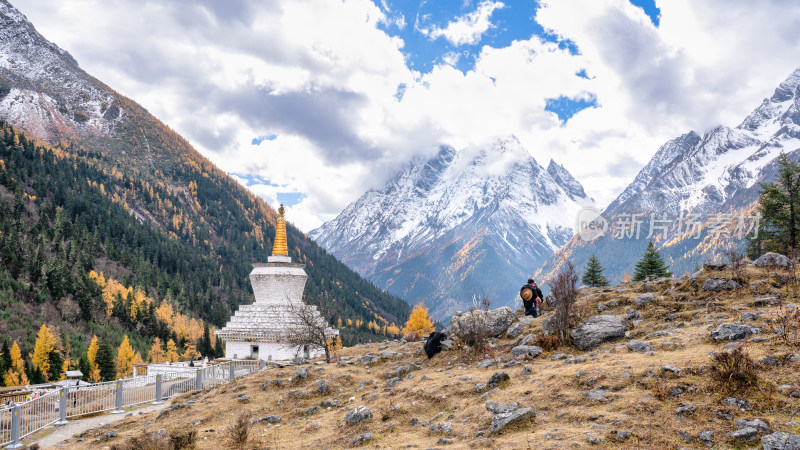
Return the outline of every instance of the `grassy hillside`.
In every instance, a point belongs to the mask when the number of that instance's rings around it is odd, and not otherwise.
[[[594,439],[593,448],[706,448],[700,432],[712,432],[713,448],[757,448],[759,437],[778,431],[798,433],[800,349],[799,322],[793,322],[794,335],[776,333],[793,310],[788,304],[797,301],[797,288],[783,284],[793,273],[751,268],[744,273],[744,287],[730,292],[704,291],[701,287],[707,278],[730,277],[727,272],[704,272],[694,284],[686,277],[657,284],[629,283],[606,289],[584,289],[576,307],[575,323],[596,314],[600,303],[609,309],[603,313],[625,316],[633,309],[643,316],[624,337],[587,352],[569,346],[550,349],[535,359],[514,363],[509,352],[515,339],[501,338],[479,351],[447,350],[429,360],[421,353],[421,343],[375,343],[342,350],[343,365],[309,366],[307,379],[294,379],[295,367],[267,370],[229,384],[187,394],[171,403],[185,406],[163,414],[155,412],[129,418],[112,427],[117,436],[103,444],[120,449],[132,448],[133,436],[143,442],[162,428],[170,435],[195,434],[197,448],[236,448],[228,438],[238,418],[245,414],[251,420],[273,415],[281,417],[276,425],[265,420],[250,426],[249,448],[294,448],[302,446],[349,449],[360,434],[373,433],[365,448],[433,447],[449,444],[454,448],[585,448]],[[758,378],[747,388],[730,381],[716,381],[711,373],[725,366],[715,363],[713,354],[730,350],[728,343],[711,341],[710,331],[723,323],[737,322],[744,313],[753,313],[746,323],[761,332],[737,344],[755,362],[752,373]],[[491,415],[485,406],[487,400],[535,409],[537,416],[490,433]],[[744,442],[729,435],[740,428],[736,420],[760,418],[769,429],[756,432],[756,441]],[[95,438],[110,430],[103,427],[86,434],[81,441],[70,439],[63,449],[92,448]],[[494,392],[474,389],[501,369],[511,377]],[[354,425],[345,424],[345,415],[361,404],[372,410],[372,417]],[[541,318],[524,327],[520,338],[530,333],[535,341],[541,334]],[[630,351],[627,346],[634,338],[654,347],[649,352]],[[394,352],[367,366],[356,361],[359,356]],[[412,362],[418,366],[389,387],[387,381]],[[633,301],[646,290],[655,296],[650,304],[636,306]],[[754,305],[755,298],[771,296],[781,299],[775,304]],[[494,360],[496,366],[477,368],[479,360]],[[316,386],[324,378],[328,391],[320,394]],[[735,407],[729,396],[748,402]]]

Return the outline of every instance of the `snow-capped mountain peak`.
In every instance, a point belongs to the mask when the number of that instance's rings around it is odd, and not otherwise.
[[[414,302],[413,294],[429,302],[437,314],[451,313],[455,304],[445,300],[453,294],[448,289],[457,279],[466,282],[473,291],[456,297],[462,310],[474,294],[495,293],[500,304],[508,304],[514,297],[517,282],[505,285],[490,277],[480,268],[488,263],[495,272],[505,266],[501,277],[527,278],[538,263],[572,237],[575,218],[580,208],[595,206],[581,185],[565,168],[552,161],[545,171],[514,136],[498,138],[486,146],[466,148],[458,151],[448,146],[441,146],[435,157],[414,159],[381,189],[370,190],[334,219],[308,234],[335,255],[369,278]]]

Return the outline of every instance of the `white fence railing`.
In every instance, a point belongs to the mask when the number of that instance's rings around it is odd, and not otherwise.
[[[186,368],[185,370],[137,377],[76,387],[63,387],[33,399],[6,407],[0,407],[0,446],[8,444],[6,448],[11,449],[22,448],[21,439],[47,426],[67,424],[67,418],[109,411],[120,414],[125,407],[151,402],[158,405],[162,400],[188,392],[232,381],[237,378],[248,375],[264,368],[263,361],[246,361],[231,361],[221,364],[198,368]]]

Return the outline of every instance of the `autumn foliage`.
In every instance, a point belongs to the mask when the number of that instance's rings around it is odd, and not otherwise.
[[[411,334],[418,338],[420,338],[434,331],[434,326],[433,321],[429,313],[429,309],[425,306],[423,302],[419,302],[412,310],[408,320],[403,329],[403,334],[407,335]]]

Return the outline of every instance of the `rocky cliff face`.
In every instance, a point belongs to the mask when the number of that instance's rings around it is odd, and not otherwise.
[[[496,306],[513,304],[518,288],[540,263],[572,237],[575,217],[579,209],[595,205],[581,186],[565,168],[551,161],[546,170],[535,161],[514,137],[499,140],[484,148],[470,148],[459,151],[443,145],[432,159],[415,159],[381,189],[367,192],[332,221],[311,232],[310,236],[357,271],[411,303],[424,299],[438,318],[449,317],[455,310],[469,308],[474,298],[488,297]]]

